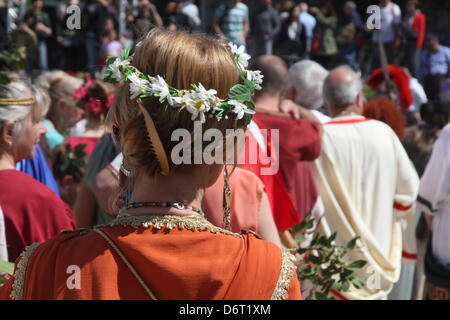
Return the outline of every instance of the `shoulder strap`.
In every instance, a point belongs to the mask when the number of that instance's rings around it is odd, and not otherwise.
[[[116,253],[125,264],[133,275],[137,280],[139,283],[147,293],[152,300],[157,300],[156,296],[153,293],[148,286],[147,286],[142,278],[130,262],[126,257],[120,250],[113,241],[110,237],[108,237],[106,233],[97,228],[93,229],[93,231],[99,234],[110,246]]]

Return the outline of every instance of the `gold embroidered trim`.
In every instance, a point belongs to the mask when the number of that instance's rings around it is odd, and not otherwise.
[[[169,215],[149,215],[145,216],[127,215],[122,215],[106,225],[101,225],[96,227],[130,226],[136,228],[142,227],[147,228],[163,229],[164,228],[173,229],[177,227],[180,229],[187,229],[193,231],[199,230],[202,231],[209,231],[212,233],[220,233],[242,238],[242,234],[235,233],[218,227],[213,225],[200,215],[181,216]]]
[[[289,250],[282,248],[282,262],[280,274],[279,278],[277,282],[276,287],[272,295],[271,300],[283,300],[288,298],[288,291],[290,287],[290,284],[295,273],[295,256],[290,253]]]
[[[11,300],[23,300],[25,282],[26,272],[28,262],[34,251],[41,243],[35,243],[25,248],[25,250],[21,253],[20,258],[21,258],[17,266],[17,270],[14,274],[14,282],[12,286],[12,290],[10,296]]]

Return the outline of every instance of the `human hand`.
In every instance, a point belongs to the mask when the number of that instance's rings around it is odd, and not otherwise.
[[[280,104],[279,107],[279,111],[282,113],[292,115],[290,116],[298,120],[299,119],[301,118],[301,113],[300,106],[299,106],[291,100],[287,99],[283,99]]]
[[[157,12],[157,8],[156,7],[153,3],[149,2],[147,5],[148,9],[152,12],[154,13]]]
[[[425,213],[423,214],[428,226],[429,230],[432,230],[433,221],[434,217]]]
[[[38,22],[37,24],[36,22],[35,29],[38,31],[44,31],[48,28],[45,25],[40,22]]]

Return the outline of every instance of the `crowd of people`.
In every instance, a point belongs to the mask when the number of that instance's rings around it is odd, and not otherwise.
[[[448,150],[450,111],[446,79],[450,69],[450,48],[440,45],[437,36],[425,33],[425,17],[414,0],[408,0],[403,16],[399,6],[388,0],[381,0],[381,29],[369,32],[359,15],[355,3],[348,1],[344,7],[345,19],[340,21],[331,1],[322,1],[317,7],[285,0],[277,10],[269,0],[261,1],[260,9],[252,14],[243,2],[234,0],[218,6],[211,24],[212,36],[198,31],[203,30],[199,7],[190,0],[159,3],[144,0],[129,9],[123,31],[119,28],[117,8],[105,0],[91,1],[83,7],[83,29],[70,31],[60,20],[61,29],[54,30],[41,0],[34,0],[19,30],[38,35],[34,49],[2,51],[0,62],[0,261],[16,262],[14,274],[0,275],[8,280],[0,289],[0,299],[307,299],[313,283],[299,282],[297,272],[303,258],[297,249],[308,247],[308,239],[299,242],[293,230],[311,216],[314,223],[309,233],[332,237],[335,246],[343,246],[358,237],[357,247],[346,255],[350,261],[366,261],[357,272],[365,281],[365,286],[329,291],[334,298],[342,300],[450,299],[449,185]],[[61,70],[48,70],[46,40],[56,36],[61,47]],[[68,285],[68,266],[78,266],[82,285]],[[367,75],[363,38],[373,54]],[[219,132],[212,149],[210,128]],[[78,0],[61,3],[60,13]],[[400,46],[407,48],[403,57],[397,53]],[[179,145],[181,136],[194,139]],[[238,133],[229,145],[230,131]],[[199,145],[204,158],[196,158]],[[245,134],[244,144],[239,143],[240,134]],[[206,134],[198,136],[198,125]]]

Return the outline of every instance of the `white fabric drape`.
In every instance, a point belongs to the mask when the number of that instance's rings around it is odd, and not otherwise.
[[[390,128],[383,123],[358,116],[351,116],[325,124],[322,140],[322,154],[312,165],[318,189],[324,204],[326,213],[319,226],[319,232],[329,235],[334,232],[338,232],[337,243],[344,244],[353,238],[360,236],[359,249],[352,252],[350,259],[355,260],[363,259],[368,262],[361,275],[368,280],[365,288],[358,290],[354,288],[349,292],[338,294],[339,297],[347,299],[385,299],[399,277],[403,255],[413,259],[415,254],[414,237],[414,205],[418,190],[419,178],[398,138]],[[402,252],[406,245],[408,252]]]
[[[432,154],[420,182],[419,198],[418,199],[419,208],[427,214],[434,216],[432,229],[433,229],[432,247],[434,256],[444,264],[450,264],[450,125],[447,125],[443,130],[440,135],[434,146]]]

